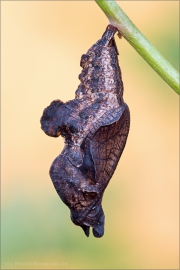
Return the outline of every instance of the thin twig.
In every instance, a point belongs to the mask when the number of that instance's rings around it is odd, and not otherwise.
[[[110,1],[104,0],[95,0],[95,1],[109,19],[109,23],[116,27],[120,33],[132,46],[147,62],[159,75],[176,93],[180,94],[179,81],[179,73],[157,50],[146,38],[138,29],[123,11],[120,7],[115,1],[111,0]]]

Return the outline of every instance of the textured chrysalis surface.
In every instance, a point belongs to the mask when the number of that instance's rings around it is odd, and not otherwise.
[[[96,42],[81,58],[80,64],[82,68],[82,72],[79,76],[80,83],[76,91],[76,98],[65,103],[59,100],[53,101],[48,107],[44,109],[41,119],[41,127],[46,134],[53,137],[58,137],[60,134],[64,139],[65,145],[63,151],[53,162],[50,169],[50,176],[57,192],[63,202],[69,207],[73,223],[82,227],[86,235],[89,236],[89,230],[91,226],[95,237],[102,237],[104,233],[104,213],[101,205],[103,194],[115,170],[126,143],[130,124],[130,116],[128,107],[123,100],[123,84],[117,56],[118,52],[114,38],[117,29],[109,24],[101,39]]]

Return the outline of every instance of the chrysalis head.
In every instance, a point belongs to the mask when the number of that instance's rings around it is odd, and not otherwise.
[[[82,208],[78,210],[72,209],[73,208],[70,209],[71,213],[71,219],[75,225],[77,225],[81,227],[87,236],[89,236],[90,232],[90,227],[92,227],[92,231],[94,236],[99,238],[103,236],[104,234],[104,219],[105,219],[103,210],[101,204],[101,199],[97,193],[91,192],[84,192],[83,197],[84,195],[85,199],[84,204],[87,204],[85,208],[84,209]]]

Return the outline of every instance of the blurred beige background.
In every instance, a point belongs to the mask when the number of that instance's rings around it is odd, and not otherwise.
[[[1,6],[1,71],[2,97],[1,109],[2,115],[2,172],[1,176],[2,200],[2,269],[178,269],[179,256],[179,219],[178,215],[179,181],[179,97],[147,64],[125,40],[116,38],[116,42],[120,53],[119,58],[125,88],[124,99],[131,111],[131,127],[127,144],[116,171],[104,195],[103,206],[106,218],[104,238],[97,239],[92,236],[86,238],[81,228],[73,225],[69,216],[69,211],[56,194],[48,173],[49,167],[56,156],[61,152],[63,145],[62,138],[50,138],[41,131],[39,121],[43,110],[51,101],[58,98],[64,101],[72,99],[79,83],[78,76],[81,70],[79,64],[81,55],[87,51],[101,36],[108,23],[106,17],[94,1],[2,1]],[[179,1],[120,1],[121,7],[143,33],[171,63],[175,68],[179,68]]]

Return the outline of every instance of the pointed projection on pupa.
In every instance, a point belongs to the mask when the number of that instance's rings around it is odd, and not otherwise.
[[[50,176],[57,192],[63,202],[69,207],[73,223],[81,227],[88,237],[90,226],[95,237],[102,237],[104,233],[104,213],[101,205],[103,194],[115,170],[126,143],[130,124],[130,116],[128,107],[123,100],[123,84],[117,56],[118,52],[114,38],[117,29],[109,25],[101,38],[88,50],[86,54],[82,55],[80,64],[82,68],[82,72],[79,76],[80,83],[76,91],[76,98],[65,103],[59,100],[54,101],[45,109],[41,118],[41,126],[43,130],[48,136],[57,137],[61,135],[64,138],[65,146],[61,154],[53,162],[50,169]]]

